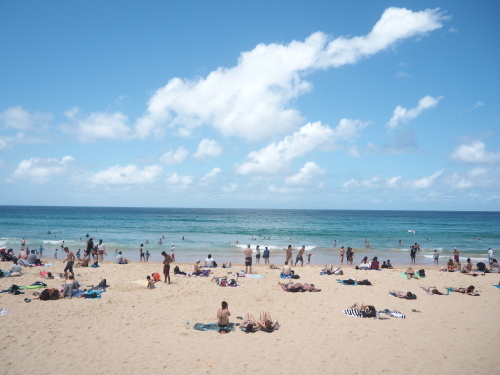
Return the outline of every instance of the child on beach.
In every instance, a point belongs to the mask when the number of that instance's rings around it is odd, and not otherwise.
[[[57,254],[58,256],[58,250],[57,247],[54,251],[54,259],[58,259]]]
[[[307,257],[308,259],[307,264],[310,264],[312,253],[308,253]]]
[[[150,289],[154,289],[155,287],[155,281],[151,278],[152,277],[148,275],[147,278],[148,283],[147,288]]]
[[[149,261],[150,254],[148,250],[146,250],[145,256],[145,260],[146,262]]]

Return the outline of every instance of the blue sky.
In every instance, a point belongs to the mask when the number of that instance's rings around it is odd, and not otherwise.
[[[181,207],[469,210],[500,210],[500,99],[498,2],[487,1],[366,1],[340,3],[328,1],[204,1],[158,2],[154,1],[4,2],[0,5],[0,46],[4,56],[0,61],[0,204]]]

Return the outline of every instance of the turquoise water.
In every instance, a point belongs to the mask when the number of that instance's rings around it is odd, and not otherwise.
[[[378,256],[380,260],[389,259],[395,264],[409,263],[409,244],[420,243],[421,251],[417,256],[417,263],[432,264],[431,252],[438,248],[443,264],[450,256],[455,246],[460,250],[462,259],[469,256],[474,260],[485,260],[488,248],[498,249],[500,238],[500,212],[391,211],[322,210],[228,209],[150,208],[60,207],[0,206],[0,247],[13,248],[17,254],[21,246],[20,241],[25,237],[27,247],[37,248],[42,244],[46,250],[46,258],[52,258],[55,248],[60,248],[62,240],[72,250],[85,249],[86,234],[104,241],[108,255],[107,260],[111,259],[116,248],[123,251],[127,257],[138,261],[139,247],[142,243],[152,255],[151,261],[161,261],[160,253],[175,244],[177,262],[193,262],[196,258],[205,259],[209,252],[218,262],[228,260],[243,264],[243,250],[248,243],[271,249],[271,262],[281,264],[284,260],[284,249],[291,243],[295,249],[305,244],[308,253],[312,253],[312,264],[338,263],[338,251],[341,245],[357,248],[355,263],[359,263],[362,256]],[[365,238],[371,245],[371,249],[365,249]],[[162,236],[166,237],[161,246],[157,243]],[[335,249],[334,240],[338,243]]]

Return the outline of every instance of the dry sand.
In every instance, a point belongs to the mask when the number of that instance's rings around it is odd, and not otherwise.
[[[0,294],[0,307],[9,310],[7,315],[0,316],[0,374],[159,374],[314,374],[319,373],[354,374],[402,373],[411,374],[461,374],[498,373],[495,350],[499,335],[500,289],[491,286],[499,282],[500,274],[472,277],[456,273],[450,274],[426,267],[427,278],[419,280],[405,280],[399,275],[400,270],[366,271],[344,268],[345,276],[320,276],[320,266],[296,267],[301,282],[310,282],[323,290],[318,293],[284,293],[278,285],[280,271],[270,269],[263,265],[254,267],[254,273],[263,275],[262,279],[240,278],[241,288],[219,287],[209,278],[195,278],[172,276],[172,285],[159,282],[153,291],[131,282],[163,269],[160,263],[133,263],[125,266],[106,261],[100,268],[76,268],[77,281],[96,285],[105,277],[111,286],[99,300],[80,299],[24,302],[25,297],[33,298],[33,291],[27,291],[25,295]],[[222,300],[228,301],[232,322],[242,322],[235,318],[249,312],[257,316],[261,310],[268,309],[273,317],[279,319],[282,328],[272,333],[259,332],[248,335],[239,330],[224,335],[213,331],[201,332],[191,328],[197,322],[208,323],[216,321],[216,312]],[[355,302],[374,304],[377,309],[396,309],[406,314],[406,319],[363,319],[346,316],[341,311]],[[481,296],[475,297],[452,293],[448,296],[428,296],[419,286],[435,285],[442,291],[448,286],[466,286],[474,284]],[[27,268],[28,275],[15,278],[0,278],[0,289],[6,289],[12,284],[29,285],[38,280],[40,268]],[[345,286],[336,282],[338,278],[370,279],[374,286]],[[390,288],[417,293],[418,300],[402,300],[387,294]],[[44,270],[62,272],[61,260]],[[49,287],[60,287],[61,279],[45,280]],[[179,264],[182,271],[192,271],[192,265]],[[213,273],[223,276],[228,269],[216,268]],[[233,266],[232,272],[242,270],[243,266]],[[0,263],[2,270],[11,264]]]

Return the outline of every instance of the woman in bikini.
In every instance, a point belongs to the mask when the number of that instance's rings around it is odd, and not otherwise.
[[[260,313],[260,317],[257,323],[260,328],[269,331],[273,331],[278,323],[278,320],[277,320],[273,322],[271,317],[269,311],[265,310]]]
[[[221,308],[218,309],[217,314],[217,322],[219,327],[227,327],[229,324],[229,316],[231,315],[228,309],[228,305],[226,301],[222,301]]]
[[[464,294],[477,296],[478,294],[474,292],[475,288],[473,285],[468,286],[470,287],[465,288],[459,287],[461,288],[455,288],[451,287],[448,289],[454,292],[458,292]]]

